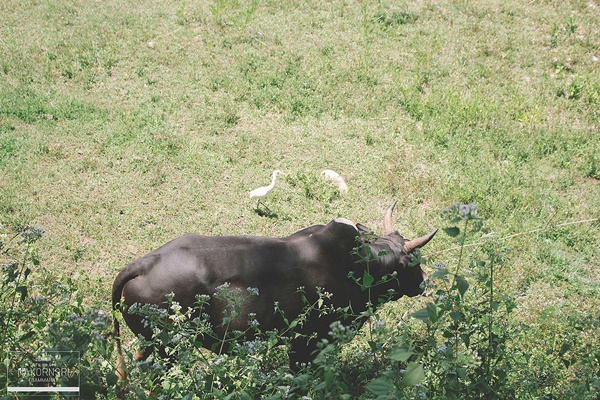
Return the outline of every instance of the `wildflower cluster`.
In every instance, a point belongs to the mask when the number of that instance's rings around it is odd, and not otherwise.
[[[464,204],[456,202],[451,205],[451,206],[443,210],[442,213],[443,216],[449,216],[451,220],[455,223],[462,219],[465,221],[478,219],[477,210],[477,206],[473,203]]]
[[[356,335],[356,330],[352,325],[346,326],[342,322],[338,321],[334,321],[330,326],[330,330],[329,335],[337,341],[342,343],[346,343],[353,339]]]
[[[44,229],[38,226],[32,226],[26,227],[19,233],[19,235],[24,243],[33,243],[43,237],[45,233]]]

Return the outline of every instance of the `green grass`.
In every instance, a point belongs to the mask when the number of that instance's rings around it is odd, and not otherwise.
[[[10,232],[25,224],[40,224],[47,232],[39,246],[44,272],[54,276],[78,276],[88,303],[108,306],[112,279],[129,261],[184,233],[286,235],[301,228],[343,216],[380,231],[384,208],[398,198],[397,229],[410,238],[444,226],[439,212],[455,201],[476,203],[491,232],[499,237],[544,228],[504,241],[513,251],[497,282],[502,290],[517,296],[519,318],[544,332],[555,332],[548,319],[569,332],[574,329],[568,317],[580,313],[596,320],[600,311],[600,237],[598,221],[552,228],[559,223],[600,218],[600,4],[594,1],[366,2],[327,1],[297,2],[180,1],[176,4],[144,1],[60,2],[9,1],[0,6],[0,223]],[[272,219],[256,214],[249,190],[267,184],[274,168],[287,172],[266,202],[275,215]],[[449,238],[440,235],[423,252],[433,260],[450,262],[458,257]],[[351,190],[342,197],[317,176],[326,167],[343,174]]]

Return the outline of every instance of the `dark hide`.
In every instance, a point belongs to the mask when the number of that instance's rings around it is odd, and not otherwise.
[[[114,309],[118,309],[122,299],[125,306],[123,318],[134,333],[150,339],[152,333],[143,325],[141,316],[129,314],[126,309],[134,303],[164,305],[166,294],[173,293],[174,299],[184,308],[193,306],[196,295],[203,294],[213,296],[219,286],[229,283],[228,291],[238,289],[241,294],[241,314],[229,324],[228,330],[246,331],[249,313],[254,313],[262,331],[287,328],[281,316],[273,312],[276,303],[290,322],[303,311],[304,305],[297,288],[303,287],[309,303],[319,298],[315,288],[319,287],[332,294],[328,304],[338,307],[351,306],[355,315],[364,311],[369,301],[376,305],[378,297],[392,292],[391,301],[404,295],[415,296],[422,293],[422,283],[426,276],[418,265],[410,267],[411,257],[405,251],[407,240],[396,232],[369,241],[362,231],[363,227],[340,218],[328,224],[309,227],[285,238],[238,236],[213,237],[190,234],[178,238],[133,262],[120,272],[114,281],[112,299]],[[305,334],[315,334],[316,340],[297,339],[291,341],[290,364],[293,369],[300,363],[312,361],[317,341],[328,336],[330,323],[339,320],[346,325],[351,322],[333,314],[322,317],[310,314],[300,331]],[[357,236],[363,245],[360,253],[370,252],[369,272],[377,281],[386,274],[397,273],[397,278],[369,290],[372,298],[348,274],[353,271],[355,277],[362,278],[368,263],[357,263],[360,258],[353,249],[358,247]],[[221,325],[225,303],[212,298],[207,311],[217,334],[223,335],[225,330]],[[412,246],[411,251],[427,243],[433,236],[433,232]],[[258,288],[259,296],[249,296],[246,288]],[[213,342],[207,341],[203,345],[210,349]],[[140,357],[147,357],[151,349]],[[118,323],[114,328],[118,336]]]

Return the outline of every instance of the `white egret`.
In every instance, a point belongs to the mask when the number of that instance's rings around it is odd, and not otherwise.
[[[348,187],[342,176],[341,176],[336,172],[332,170],[326,169],[321,172],[321,175],[324,175],[326,179],[327,179],[331,180],[338,189],[340,193],[345,193],[348,191]]]
[[[259,199],[257,205],[262,203],[268,210],[268,207],[260,200],[264,197],[274,188],[276,180],[278,176],[283,174],[283,172],[279,170],[275,170],[273,173],[272,178],[270,185],[261,187],[255,189],[250,192],[250,199],[255,197]]]

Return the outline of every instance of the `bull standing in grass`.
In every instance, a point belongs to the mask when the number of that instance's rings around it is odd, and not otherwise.
[[[214,329],[214,336],[201,338],[204,348],[215,350],[228,331],[245,331],[246,335],[241,340],[252,339],[253,331],[248,329],[248,315],[254,315],[262,331],[285,330],[288,323],[301,314],[307,303],[311,304],[319,299],[319,289],[332,295],[326,299],[328,308],[352,310],[351,317],[347,313],[333,312],[320,315],[319,310],[313,309],[294,333],[301,333],[290,339],[289,359],[291,368],[295,369],[301,364],[313,361],[319,340],[329,337],[329,325],[338,320],[345,325],[357,322],[361,326],[366,318],[360,316],[370,304],[378,306],[378,299],[385,295],[387,300],[396,300],[403,296],[421,295],[426,277],[413,253],[432,239],[436,231],[414,240],[407,240],[392,228],[392,214],[395,202],[386,211],[383,223],[384,236],[373,238],[363,226],[342,218],[335,219],[328,224],[311,226],[284,238],[244,236],[225,236],[215,237],[190,234],[178,238],[132,262],[118,274],[113,285],[112,300],[115,311],[125,305],[121,311],[125,321],[134,333],[148,340],[152,339],[152,331],[144,322],[144,316],[126,312],[135,303],[165,307],[166,296],[172,293],[173,299],[185,309],[193,307],[198,294],[211,296],[205,310]],[[213,296],[217,291],[223,289],[245,293],[249,287],[257,289],[258,296],[237,296],[236,315],[224,326],[223,321],[226,311],[234,306],[226,300],[236,296]],[[119,323],[115,320],[118,354],[117,374],[121,379],[126,376],[119,338]],[[154,350],[148,346],[137,358],[144,359]],[[365,283],[379,282],[366,291]],[[362,277],[368,277],[368,281],[360,285]],[[276,303],[279,312],[273,312]]]

